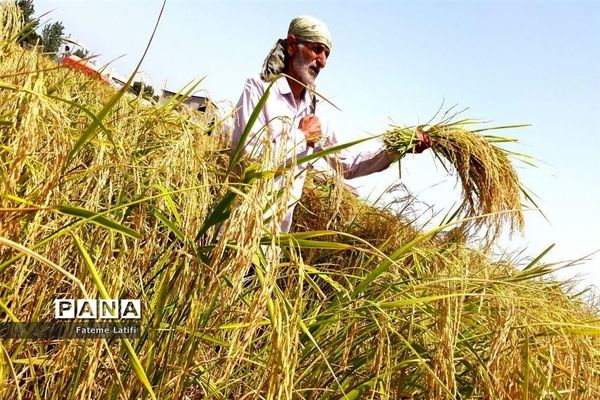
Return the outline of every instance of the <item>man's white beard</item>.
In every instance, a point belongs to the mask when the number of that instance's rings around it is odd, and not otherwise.
[[[315,86],[316,75],[313,75],[313,71],[310,69],[311,65],[311,61],[306,58],[301,56],[292,58],[292,66],[294,71],[298,74],[297,79],[312,90]]]

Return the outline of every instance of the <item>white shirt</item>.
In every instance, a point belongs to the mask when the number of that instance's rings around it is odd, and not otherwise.
[[[311,154],[313,149],[306,144],[304,133],[298,127],[300,120],[304,117],[313,113],[319,118],[322,129],[322,139],[314,148],[315,152],[339,144],[333,128],[317,102],[316,110],[312,110],[311,97],[306,89],[300,104],[296,103],[286,77],[281,77],[273,84],[267,101],[246,139],[244,155],[256,158],[264,148],[262,142],[267,134],[274,149],[287,159],[298,158]],[[341,150],[337,157],[325,157],[331,166],[340,168],[345,178],[350,179],[366,175],[386,169],[395,160],[385,152],[382,142],[378,149],[370,151],[353,151],[349,149]],[[236,148],[253,111],[269,85],[258,78],[251,78],[246,81],[244,90],[238,102],[232,138],[232,149]],[[296,202],[300,199],[306,176],[306,165],[299,165],[296,169],[289,207],[280,227],[281,232],[289,232]]]

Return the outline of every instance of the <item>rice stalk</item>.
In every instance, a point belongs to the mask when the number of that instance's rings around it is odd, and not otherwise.
[[[469,227],[476,231],[484,227],[488,229],[481,235],[490,244],[499,237],[504,228],[511,234],[515,232],[523,232],[524,226],[523,208],[521,198],[523,188],[516,171],[509,158],[511,153],[496,144],[515,140],[495,136],[483,135],[482,132],[494,129],[514,128],[518,126],[495,127],[469,130],[470,126],[479,122],[466,119],[453,121],[453,115],[442,122],[418,126],[415,130],[407,127],[394,126],[383,134],[383,140],[387,150],[399,153],[401,157],[408,153],[413,152],[416,146],[416,132],[420,130],[430,136],[432,140],[431,149],[435,156],[450,173],[457,173],[462,190],[461,215],[469,220],[461,224],[453,233],[466,235]]]

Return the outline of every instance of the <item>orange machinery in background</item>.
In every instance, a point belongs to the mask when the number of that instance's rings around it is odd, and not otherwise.
[[[86,60],[74,55],[65,55],[62,59],[63,63],[68,66],[79,70],[90,76],[103,81],[108,84],[110,84],[109,78],[101,73],[94,64]]]

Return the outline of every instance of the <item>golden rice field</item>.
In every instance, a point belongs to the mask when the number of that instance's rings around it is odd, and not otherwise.
[[[143,307],[140,339],[60,340],[0,339],[0,399],[596,399],[600,398],[600,324],[598,311],[566,283],[548,277],[553,268],[541,259],[493,259],[486,248],[467,247],[459,237],[444,235],[441,228],[422,232],[412,226],[403,212],[370,207],[334,181],[310,179],[295,217],[297,231],[282,236],[273,233],[285,210],[287,193],[273,197],[273,174],[291,178],[291,172],[278,170],[276,160],[266,157],[250,164],[240,176],[233,177],[226,135],[208,135],[207,118],[173,101],[154,105],[115,90],[76,71],[58,66],[35,50],[23,49],[14,42],[22,24],[11,3],[0,4],[0,321],[53,321],[56,298],[140,298]],[[282,257],[268,257],[279,246]],[[264,218],[266,208],[273,210],[269,219]]]

